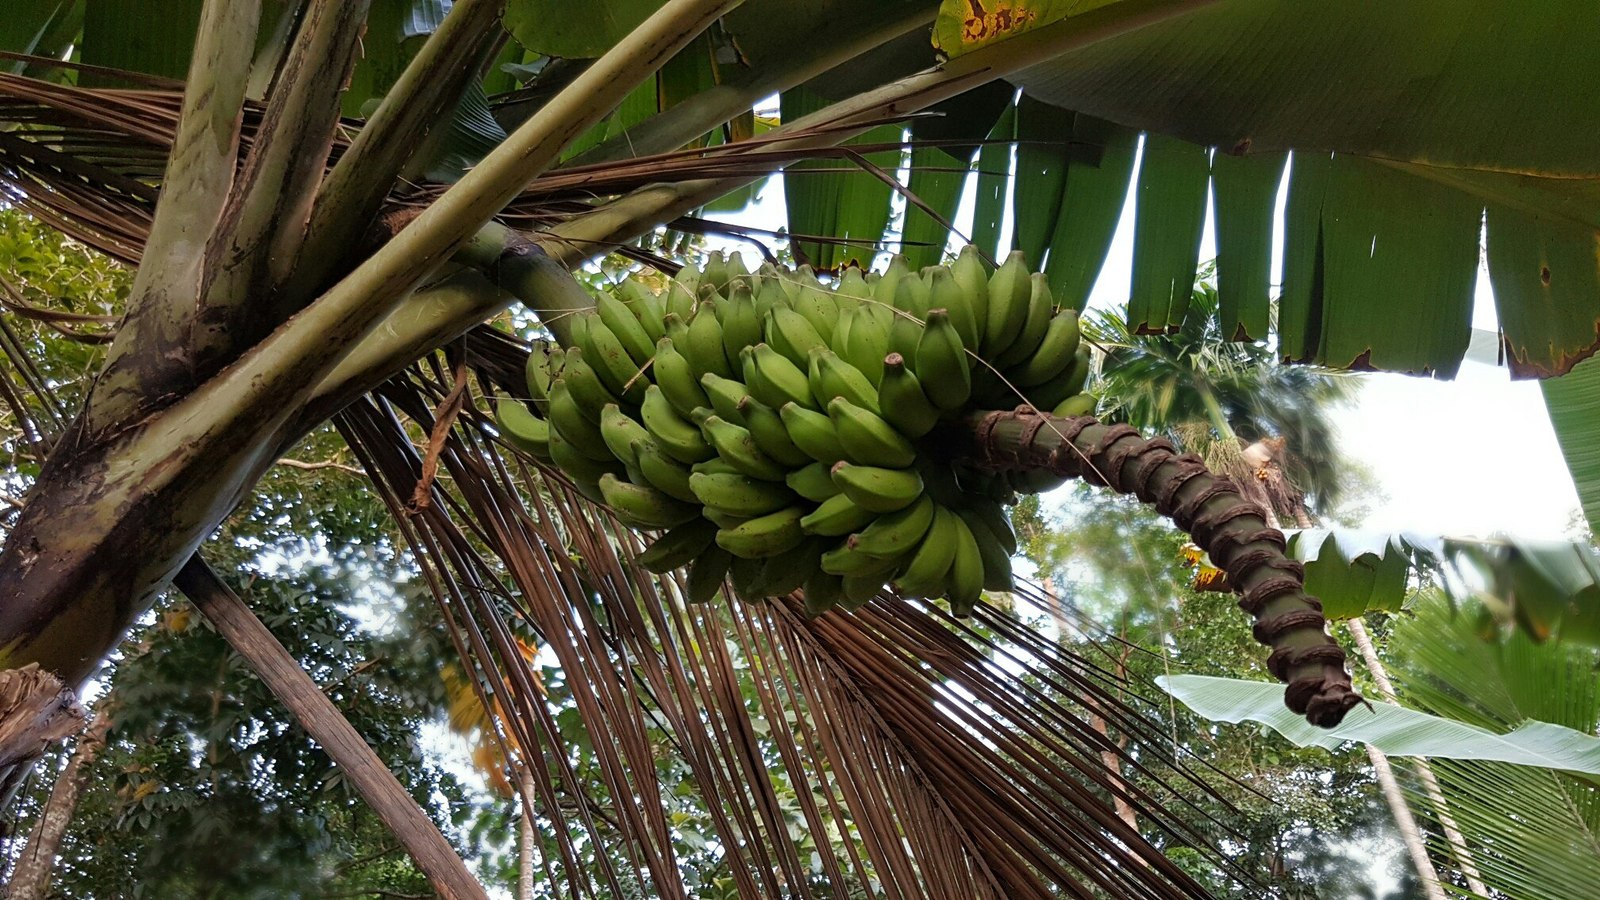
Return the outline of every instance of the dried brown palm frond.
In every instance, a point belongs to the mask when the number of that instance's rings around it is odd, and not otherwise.
[[[685,864],[666,815],[676,802],[657,771],[665,754],[681,758],[741,897],[842,896],[867,884],[888,897],[1196,897],[1206,891],[1162,852],[1175,845],[1195,848],[1218,872],[1249,883],[1214,845],[1228,829],[1191,798],[1217,797],[1206,781],[1173,760],[1153,709],[1105,669],[1039,636],[1000,610],[988,609],[968,628],[933,608],[884,597],[855,612],[807,618],[796,601],[689,606],[676,579],[654,579],[631,562],[639,538],[567,488],[562,479],[503,448],[469,404],[448,433],[425,504],[411,504],[424,461],[414,446],[435,429],[433,411],[451,391],[456,373],[437,365],[386,385],[381,397],[346,410],[339,425],[380,486],[475,671],[486,707],[506,710],[500,735],[510,748],[528,748],[530,799],[548,839],[547,876],[573,896],[611,896],[623,891],[686,897]],[[599,762],[600,784],[584,784],[515,636],[532,632],[555,656]],[[467,342],[467,356],[485,380],[516,377],[516,342],[479,333]],[[1145,818],[1160,847],[1125,825],[1114,810],[1118,798]],[[1090,706],[1131,739],[1125,748],[1109,742],[1087,720]],[[1121,754],[1128,777],[1113,777],[1101,762],[1106,751]],[[604,860],[584,856],[591,847],[605,847]]]

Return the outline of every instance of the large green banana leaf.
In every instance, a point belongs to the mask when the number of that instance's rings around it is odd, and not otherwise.
[[[1265,337],[1272,211],[1284,150],[1296,151],[1289,178],[1279,341],[1283,356],[1337,366],[1451,375],[1467,347],[1480,229],[1486,219],[1488,263],[1510,366],[1516,375],[1563,373],[1597,346],[1600,296],[1595,247],[1600,214],[1600,162],[1586,138],[1600,123],[1600,101],[1590,87],[1600,75],[1600,31],[1570,27],[1593,12],[1580,2],[1520,3],[1509,0],[1403,0],[1391,3],[1286,4],[1272,0],[1222,0],[1038,65],[1015,78],[1030,98],[1163,137],[1145,144],[1150,161],[1140,174],[1131,322],[1158,331],[1180,323],[1188,296],[1174,277],[1195,262],[1194,197],[1213,192],[1225,326],[1237,336]],[[1057,0],[945,0],[935,32],[943,50],[952,55],[1106,3]],[[1194,148],[1183,166],[1173,138]],[[1123,0],[1130,7],[1162,4]]]
[[[1487,632],[1505,625],[1536,641],[1556,640],[1600,647],[1600,551],[1585,541],[1535,540],[1507,537],[1480,539],[1342,529],[1307,529],[1289,535],[1289,553],[1305,563],[1307,591],[1320,598],[1331,619],[1351,618],[1373,611],[1396,612],[1409,604],[1414,590],[1413,571],[1427,571],[1445,584],[1454,600],[1475,602],[1475,626]]]
[[[1372,744],[1387,755],[1492,761],[1600,775],[1600,738],[1547,722],[1529,721],[1502,735],[1482,727],[1391,704],[1375,703],[1370,711],[1358,707],[1334,730],[1312,726],[1283,706],[1281,690],[1272,683],[1196,675],[1166,675],[1155,680],[1165,690],[1205,719],[1233,723],[1252,721],[1265,725],[1299,746],[1316,746],[1331,750],[1350,740]]]

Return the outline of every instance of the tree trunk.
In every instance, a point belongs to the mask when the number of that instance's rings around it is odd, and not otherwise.
[[[1471,890],[1486,898],[1490,892],[1456,823],[1438,782],[1425,758],[1415,760],[1417,776],[1439,817],[1439,824]],[[1367,633],[1360,617],[1349,620],[1347,624],[1353,638],[1372,676],[1381,698],[1388,703],[1397,704],[1398,700],[1385,668]],[[1393,791],[1404,807],[1404,798],[1395,783]],[[1407,820],[1410,820],[1409,807],[1405,807]],[[1416,826],[1413,820],[1409,826],[1416,831]],[[1389,796],[1389,787],[1385,785],[1385,795]],[[1434,871],[1430,861],[1429,872]],[[1422,875],[1426,884],[1428,875]]]
[[[83,725],[86,714],[77,701],[74,691],[59,678],[35,665],[0,671],[0,809],[7,807],[19,788],[28,770],[49,745],[79,731]]]
[[[58,775],[44,809],[29,836],[27,845],[13,873],[7,896],[11,900],[45,900],[59,847],[73,816],[88,772],[105,743],[111,720],[110,715],[102,711],[87,732],[81,736],[67,764]]]
[[[249,608],[197,557],[185,566],[176,583],[236,651],[240,653],[307,732],[343,770],[362,797],[406,849],[441,896],[457,900],[488,897],[447,840],[344,716]]]
[[[994,470],[1044,470],[1134,495],[1174,520],[1226,573],[1240,597],[1239,605],[1256,619],[1254,635],[1273,648],[1266,665],[1275,677],[1288,683],[1285,705],[1323,728],[1336,726],[1351,707],[1364,702],[1351,683],[1342,648],[1329,636],[1319,600],[1304,593],[1303,565],[1285,556],[1285,539],[1256,504],[1246,499],[1231,480],[1212,474],[1196,456],[1180,455],[1166,439],[1147,440],[1129,425],[1105,425],[1089,416],[1065,418],[1045,415],[1026,407],[1010,412],[974,413],[951,438],[973,465]]]
[[[1121,758],[1116,751],[1107,747],[1100,750],[1101,762],[1107,770],[1115,814],[1136,833],[1138,829],[1136,812],[1121,793],[1125,784],[1122,773]],[[1042,586],[1050,605],[1049,609],[1061,635],[1058,642],[1065,646],[1069,643],[1066,639],[1070,624],[1052,576],[1046,574],[1042,580]],[[1109,733],[1108,723],[1095,707],[1089,706],[1085,698],[1091,728],[1110,744],[1112,740]]]
[[[517,900],[533,900],[533,892],[535,881],[534,856],[534,847],[537,836],[534,826],[532,809],[529,799],[535,793],[530,776],[523,774],[521,789],[518,793],[519,805],[521,811]]]

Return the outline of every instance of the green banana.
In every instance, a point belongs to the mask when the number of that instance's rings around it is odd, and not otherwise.
[[[588,418],[597,421],[601,410],[608,404],[622,402],[619,396],[606,387],[586,359],[581,348],[573,347],[565,356],[565,364],[559,381],[567,385],[573,400]]]
[[[686,586],[688,602],[696,604],[706,603],[713,600],[722,586],[732,560],[732,555],[713,543],[704,550],[690,565]]]
[[[1032,294],[1031,279],[1022,252],[1018,250],[1012,252],[989,280],[987,295],[986,323],[983,332],[985,339],[981,349],[984,356],[991,359],[997,358],[1017,339],[1028,314],[1028,304]]]
[[[689,322],[687,345],[681,349],[696,375],[709,372],[725,377],[733,377],[735,372],[724,349],[723,330],[711,302],[702,302]]]
[[[549,459],[550,426],[548,421],[540,418],[530,411],[522,401],[507,397],[499,397],[496,403],[496,422],[505,438],[514,446],[540,459]]]
[[[806,539],[806,535],[798,524],[805,511],[799,507],[790,507],[779,511],[751,519],[733,528],[719,529],[716,539],[719,546],[736,556],[751,559],[769,557],[791,550]]]
[[[1025,395],[1030,403],[1040,410],[1052,410],[1068,398],[1081,392],[1089,374],[1090,362],[1087,346],[1080,346],[1071,366],[1053,379],[1045,383],[1026,390]]]
[[[651,437],[634,443],[635,464],[646,482],[674,499],[691,503],[700,502],[690,486],[691,471],[687,465],[673,458]]]
[[[525,376],[531,398],[541,403],[547,400],[551,385],[563,368],[565,355],[563,349],[558,345],[548,341],[539,341],[534,344],[525,367]]]
[[[615,459],[604,439],[596,422],[590,419],[576,404],[566,380],[562,378],[552,390],[549,411],[549,420],[553,427],[553,432],[558,434],[577,451],[595,461],[609,461]]]
[[[1012,591],[1014,585],[1010,556],[1005,549],[999,536],[992,531],[987,523],[970,509],[965,508],[956,510],[973,537],[979,550],[983,572],[983,589],[1004,592]]]
[[[828,405],[828,414],[848,460],[858,464],[891,468],[903,468],[911,465],[917,458],[916,449],[898,430],[881,416],[841,397],[836,397]]]
[[[1063,400],[1052,411],[1053,415],[1064,417],[1090,416],[1095,414],[1097,407],[1097,400],[1092,394],[1080,393]]]
[[[888,327],[889,338],[888,351],[899,354],[914,367],[918,345],[924,331],[924,317],[896,311]]]
[[[798,365],[805,365],[812,348],[827,346],[823,338],[809,321],[794,310],[786,307],[779,307],[768,313],[765,319],[765,340],[772,347]]]
[[[707,372],[700,379],[701,385],[716,414],[726,420],[739,424],[744,424],[743,414],[739,410],[739,402],[749,394],[745,383]]]
[[[895,306],[900,281],[914,276],[910,271],[908,263],[902,255],[891,256],[888,266],[872,286],[872,296],[877,302],[887,306]]]
[[[932,430],[939,420],[940,412],[927,397],[916,376],[906,367],[904,358],[899,353],[890,353],[884,358],[882,379],[878,387],[879,403],[883,418],[907,438],[914,440],[922,437]]]
[[[905,562],[901,557],[885,558],[871,555],[853,548],[847,543],[842,543],[821,554],[820,564],[823,571],[840,576],[863,575],[878,576],[880,584],[892,579],[892,573]]]
[[[895,580],[895,586],[903,596],[929,598],[941,596],[946,592],[949,574],[957,547],[957,514],[943,506],[935,508],[932,524],[922,538],[917,548]]]
[[[596,302],[596,312],[600,320],[618,340],[634,364],[641,367],[649,363],[652,357],[656,338],[651,338],[638,317],[623,301],[607,292],[602,292]],[[637,281],[628,278],[623,285],[638,285]]]
[[[864,306],[854,311],[855,315],[851,317],[849,329],[842,343],[835,343],[835,348],[846,362],[861,372],[873,386],[880,386],[883,369],[883,359],[889,348],[890,341],[889,320]]]
[[[1025,389],[1041,385],[1055,378],[1074,363],[1080,341],[1078,317],[1074,310],[1063,310],[1048,322],[1048,327],[1043,338],[1037,345],[1037,352],[1010,372],[1010,380],[1016,385]]]
[[[873,289],[866,281],[863,270],[856,266],[848,266],[840,275],[834,289],[833,299],[842,306],[848,303],[854,305],[866,305],[873,295]]]
[[[825,462],[813,462],[789,473],[786,477],[786,484],[798,495],[815,503],[820,503],[840,493],[840,489],[834,483],[829,472],[830,464]]]
[[[760,343],[753,347],[749,356],[750,364],[745,367],[746,381],[753,396],[761,402],[775,409],[781,409],[785,403],[794,402],[807,407],[818,408],[811,392],[806,374],[790,360],[765,343]]]
[[[863,508],[842,492],[824,500],[800,520],[802,529],[809,534],[831,537],[843,537],[867,526],[881,514]]]
[[[817,616],[832,610],[843,598],[842,578],[825,572],[819,567],[807,577],[803,588],[806,613],[811,616]]]
[[[746,428],[713,415],[705,419],[701,426],[703,433],[722,458],[739,471],[751,477],[771,481],[783,481],[787,473],[786,469],[770,457],[760,451]]]
[[[821,554],[829,544],[825,540],[809,539],[803,541],[790,550],[769,557],[765,560],[761,575],[762,585],[769,594],[775,596],[787,596],[800,589],[813,572],[819,571]]]
[[[691,465],[691,472],[709,474],[744,474],[721,457],[714,455],[708,459]]]
[[[846,496],[865,509],[881,513],[895,512],[915,502],[923,493],[923,479],[915,469],[892,469],[839,462],[830,471],[835,482]]]
[[[635,363],[616,335],[598,317],[590,316],[583,351],[583,359],[595,370],[601,381],[611,393],[634,405],[642,401],[646,379],[641,373],[641,365]]]
[[[742,524],[750,517],[740,516],[712,507],[702,507],[702,516],[717,525],[719,529],[725,528],[730,529]]]
[[[750,432],[758,448],[782,465],[789,467],[803,466],[812,462],[812,458],[794,443],[780,414],[770,407],[747,395],[739,401],[738,410],[742,422]]]
[[[606,504],[625,523],[638,528],[668,528],[685,523],[699,516],[699,508],[673,499],[664,493],[653,488],[628,482],[609,472],[599,477],[598,486]]]
[[[1015,533],[1001,504],[986,497],[973,497],[964,507],[964,511],[971,517],[977,517],[997,538],[1008,557],[1016,553],[1018,545]]]
[[[788,434],[794,444],[811,458],[829,466],[845,458],[845,451],[830,417],[791,401],[780,408],[779,413]]]
[[[678,349],[672,338],[668,337],[657,342],[656,354],[652,369],[655,380],[672,407],[682,416],[687,416],[696,408],[709,406],[710,402],[694,370],[692,363]]]
[[[1035,273],[1030,276],[1030,294],[1026,316],[1018,336],[1004,352],[995,356],[992,361],[995,366],[1005,368],[1021,365],[1045,351],[1042,344],[1056,315],[1056,307],[1047,277],[1041,273]],[[1074,326],[1076,323],[1076,315],[1074,311]]]
[[[583,496],[594,502],[604,504],[604,498],[597,483],[603,475],[610,474],[622,468],[613,458],[603,462],[585,456],[564,439],[559,430],[553,429],[550,442],[551,460]]]
[[[931,310],[917,347],[916,364],[916,375],[929,400],[941,410],[957,410],[967,402],[971,394],[972,379],[966,351],[961,338],[943,310]]]
[[[661,575],[689,564],[695,560],[710,547],[714,547],[716,528],[714,524],[703,518],[696,518],[667,531],[651,543],[648,548],[636,557],[636,561],[648,571]]]
[[[766,560],[761,558],[743,558],[735,554],[728,567],[728,579],[732,586],[735,597],[751,603],[768,597],[763,581]]]
[[[801,286],[791,297],[792,308],[812,326],[824,342],[833,343],[835,336],[835,331],[843,310],[835,298],[822,288],[808,268],[803,266],[804,277],[796,280]]]
[[[627,467],[637,466],[637,452],[634,447],[635,443],[649,439],[648,431],[643,426],[621,411],[617,404],[608,404],[602,411],[599,424],[599,430],[603,441],[612,454]]]
[[[810,357],[807,377],[811,395],[820,409],[826,409],[830,401],[837,397],[843,397],[856,405],[878,413],[876,386],[859,370],[845,361],[831,350],[824,348],[813,352]]]
[[[673,407],[659,384],[652,384],[647,387],[644,401],[641,406],[641,419],[646,429],[662,451],[683,464],[692,464],[711,457],[714,452],[701,433],[699,428],[680,415]]]
[[[747,289],[736,285],[731,288],[726,300],[719,308],[725,357],[732,366],[736,363],[740,350],[744,347],[754,345],[762,340],[762,323]]]
[[[728,267],[725,255],[719,249],[709,253],[701,269],[698,284],[699,288],[703,290],[708,287],[719,292],[725,289],[729,279]]]
[[[923,318],[931,307],[931,286],[918,274],[908,274],[897,281],[893,304],[896,308],[910,313],[919,318]]]
[[[733,515],[747,518],[765,515],[787,507],[795,502],[796,495],[782,483],[754,479],[741,474],[717,474],[695,473],[688,476],[688,485],[695,501]]]
[[[702,274],[701,270],[692,266],[682,266],[672,278],[671,285],[681,288],[692,297],[697,296]]]
[[[850,611],[857,609],[869,602],[881,592],[886,579],[883,573],[867,573],[858,575],[846,575],[842,577],[842,587],[844,598],[839,604],[841,608]]]
[[[987,327],[989,271],[976,245],[969,244],[964,246],[950,265],[951,276],[967,299],[979,331],[979,347],[985,345],[983,332]]]
[[[964,618],[970,615],[981,598],[985,577],[983,558],[975,537],[965,521],[956,516],[955,549],[948,580],[948,596],[952,614]]]
[[[979,349],[981,331],[969,296],[963,292],[947,267],[931,267],[925,272],[929,288],[929,310],[942,308],[946,310],[965,347],[975,352]]]
[[[670,311],[663,319],[663,336],[670,338],[679,346],[685,345],[687,341],[688,327],[687,320]]]
[[[915,549],[932,524],[936,507],[933,499],[925,494],[913,504],[898,512],[881,515],[860,531],[849,536],[847,544],[860,552],[879,557],[899,557]]]
[[[675,280],[669,283],[665,298],[666,313],[670,315],[676,315],[680,321],[686,325],[690,319],[694,316],[696,301],[694,288]]]

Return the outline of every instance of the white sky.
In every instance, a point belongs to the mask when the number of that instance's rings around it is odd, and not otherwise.
[[[1506,369],[1467,360],[1453,382],[1386,374],[1358,374],[1362,388],[1352,406],[1334,412],[1341,453],[1370,470],[1380,494],[1360,500],[1367,511],[1363,528],[1458,536],[1487,536],[1499,533],[1535,538],[1568,538],[1579,502],[1546,415],[1536,381],[1511,381]],[[1126,302],[1131,275],[1133,203],[1131,191],[1106,264],[1090,298],[1090,306],[1120,306]],[[773,229],[783,226],[782,179],[771,179],[754,205],[733,218],[745,225]],[[1494,330],[1496,321],[1487,277],[1481,271],[1473,320],[1476,328]],[[972,181],[955,222],[963,230],[971,223]],[[1207,260],[1215,255],[1209,210],[1200,259]],[[1274,273],[1281,272],[1282,193],[1274,252]],[[714,243],[738,249],[739,241]]]

